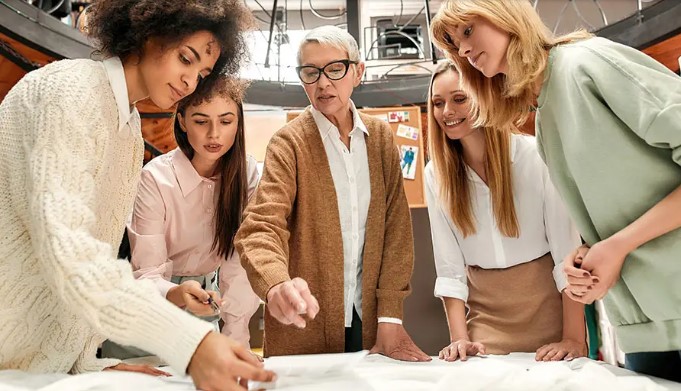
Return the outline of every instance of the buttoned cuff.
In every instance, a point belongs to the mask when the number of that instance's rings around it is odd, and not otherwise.
[[[561,292],[567,287],[567,280],[566,275],[564,271],[564,263],[560,261],[553,269],[553,277],[555,281],[558,291]]]
[[[468,289],[467,284],[455,278],[439,277],[436,280],[434,291],[434,295],[439,298],[444,298],[442,297],[459,299],[466,302],[468,297]]]
[[[379,317],[378,319],[378,323],[389,323],[401,325],[403,324],[402,320],[398,318],[386,317]]]

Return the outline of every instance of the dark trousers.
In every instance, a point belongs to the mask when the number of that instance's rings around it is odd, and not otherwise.
[[[665,379],[681,383],[681,351],[656,352],[645,352],[625,354],[625,367],[630,370],[640,373]]]
[[[345,327],[345,352],[355,352],[363,350],[362,337],[362,322],[353,305],[353,314],[352,318],[351,327]]]

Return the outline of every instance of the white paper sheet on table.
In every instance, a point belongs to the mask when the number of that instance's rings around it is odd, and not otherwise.
[[[278,378],[277,382],[273,383],[267,383],[251,382],[248,389],[271,388],[280,387],[284,384],[294,381],[301,381],[301,379],[312,380],[317,380],[327,378],[339,377],[350,372],[367,356],[368,351],[365,350],[360,352],[348,353],[323,354],[284,356],[272,357],[265,359],[265,368],[276,373]]]
[[[509,391],[559,391],[605,390],[628,391],[658,391],[660,385],[670,391],[681,391],[681,384],[638,375],[624,369],[582,358],[569,362],[543,363],[534,361],[534,354],[516,353],[506,356],[490,356],[486,358],[472,358],[467,362],[445,362],[435,358],[430,362],[399,362],[377,354],[366,357],[361,353],[332,357],[327,355],[278,357],[266,359],[266,366],[281,372],[277,382],[265,386],[280,391],[444,391],[462,390],[469,391],[482,390]],[[64,374],[39,374],[8,370],[0,370],[0,391],[10,390],[15,391],[105,391],[120,390],[183,391],[194,390],[192,379],[183,374],[169,378],[155,378],[141,374],[112,371],[69,376]],[[291,373],[297,376],[281,375],[281,373]],[[161,369],[174,373],[168,367]]]
[[[303,355],[272,357],[265,360],[265,368],[274,371],[279,376],[296,376],[300,377],[315,376],[319,377],[339,374],[348,372],[355,367],[367,356],[368,352],[367,350],[354,353],[323,354],[311,355]]]
[[[190,378],[167,378],[155,377],[139,373],[115,371],[94,372],[72,376],[64,374],[37,374],[18,371],[0,371],[0,391],[109,391],[132,390],[159,391],[191,391],[196,390]]]
[[[650,379],[640,376],[618,376],[602,366],[591,361],[582,363],[577,371],[565,362],[545,362],[530,366],[517,364],[499,359],[492,359],[481,362],[472,362],[462,366],[452,367],[440,381],[434,391],[450,391],[455,383],[458,388],[468,391],[496,390],[503,391],[542,391],[547,390],[562,391],[603,390],[632,391],[663,391],[667,389],[655,383]]]

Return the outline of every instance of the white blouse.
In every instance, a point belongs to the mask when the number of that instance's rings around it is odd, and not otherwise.
[[[350,133],[350,149],[341,141],[339,129],[319,111],[311,107],[312,115],[321,135],[335,187],[339,212],[343,246],[344,262],[344,317],[345,327],[351,327],[354,306],[361,320],[362,316],[362,287],[363,253],[368,212],[371,196],[368,158],[365,137],[369,135],[368,130],[361,119],[354,103],[350,100],[350,107],[353,117],[353,129]],[[379,317],[377,322],[402,324],[401,319],[385,317]]]
[[[465,238],[452,221],[446,205],[441,199],[433,163],[429,161],[425,171],[427,199],[437,276],[434,292],[436,297],[450,297],[466,301],[468,297],[466,266],[476,266],[486,269],[502,269],[531,261],[550,252],[556,265],[552,274],[559,292],[565,288],[566,281],[562,268],[562,259],[581,244],[580,236],[569,217],[561,199],[550,180],[547,168],[538,154],[534,137],[522,135],[513,135],[511,141],[511,169],[515,208],[520,230],[519,238],[504,237],[496,226],[489,188],[473,170],[468,167],[468,173],[472,184],[471,191],[472,209],[476,233]]]

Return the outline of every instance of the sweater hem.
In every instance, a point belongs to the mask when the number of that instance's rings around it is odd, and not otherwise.
[[[665,321],[651,322],[627,325],[620,325],[615,328],[618,344],[621,350],[625,353],[650,352],[659,352],[681,350],[681,319],[674,319]]]

